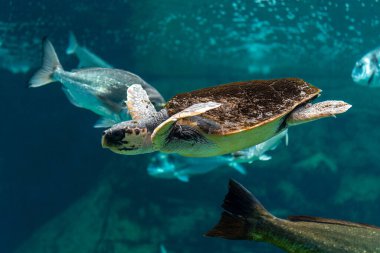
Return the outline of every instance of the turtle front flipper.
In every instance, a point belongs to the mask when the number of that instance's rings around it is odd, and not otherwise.
[[[133,84],[128,88],[127,93],[127,99],[126,104],[128,108],[128,110],[132,118],[132,119],[137,120],[149,118],[157,113],[154,106],[151,102],[148,96],[146,91],[144,90],[140,84]]]
[[[175,124],[178,120],[199,115],[213,109],[217,108],[223,104],[212,102],[208,102],[206,103],[198,103],[191,106],[187,108],[182,111],[175,114],[159,125],[153,132],[151,137],[153,145],[156,150],[162,150],[168,142],[168,138],[170,133],[170,131]]]
[[[292,112],[290,114],[286,121],[287,125],[291,126],[300,124],[308,122],[327,117],[335,117],[335,115],[343,113],[347,111],[352,106],[344,101],[328,100],[329,101],[324,101],[319,103],[313,104],[308,104],[304,106],[298,108]]]

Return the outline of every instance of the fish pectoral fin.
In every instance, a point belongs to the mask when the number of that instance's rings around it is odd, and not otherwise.
[[[185,175],[177,173],[175,175],[177,179],[183,182],[187,182],[185,183],[189,182],[189,176],[187,175]]]
[[[98,119],[94,125],[94,128],[107,128],[112,126],[117,123],[116,121],[108,118],[103,118],[105,117]]]
[[[375,72],[373,72],[367,82],[367,85],[370,86],[374,78],[375,74]]]
[[[83,106],[78,103],[75,99],[75,98],[71,92],[70,90],[63,86],[62,85],[62,89],[69,101],[75,106],[80,107],[78,108],[83,108]]]
[[[288,146],[289,142],[289,137],[288,132],[286,129],[285,141],[285,145]]]
[[[278,145],[277,143],[276,145],[269,149],[269,150],[273,151],[273,150],[277,149]]]
[[[260,161],[267,161],[272,159],[272,156],[264,154],[262,154],[259,158]]]
[[[243,175],[246,175],[247,173],[245,168],[240,164],[236,162],[230,162],[229,165],[231,167]]]

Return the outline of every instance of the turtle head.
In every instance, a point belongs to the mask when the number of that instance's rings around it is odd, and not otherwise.
[[[151,136],[152,132],[147,125],[142,122],[134,120],[126,121],[115,125],[103,132],[102,140],[102,144],[103,148],[107,148],[116,153],[127,155],[134,155],[153,152],[153,148],[151,140]]]

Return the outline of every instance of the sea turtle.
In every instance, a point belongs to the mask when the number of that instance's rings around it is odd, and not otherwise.
[[[321,90],[299,78],[285,78],[272,80],[260,80],[237,82],[198,90],[181,94],[175,96],[166,103],[165,108],[158,112],[154,108],[145,92],[140,85],[131,85],[127,92],[127,106],[133,120],[122,122],[105,131],[102,138],[102,146],[120,154],[131,155],[160,151],[167,153],[177,153],[184,156],[195,157],[207,157],[230,153],[247,148],[265,141],[291,126],[342,113],[348,110],[352,106],[344,102],[331,100],[313,104],[308,103],[318,96]]]

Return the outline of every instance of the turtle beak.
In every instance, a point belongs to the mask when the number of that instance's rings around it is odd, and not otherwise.
[[[104,131],[102,135],[101,142],[102,148],[109,148],[109,144],[107,140],[108,140],[107,133],[107,131]]]
[[[102,136],[101,141],[102,148],[107,148],[107,145],[105,135],[107,133],[103,132]]]

